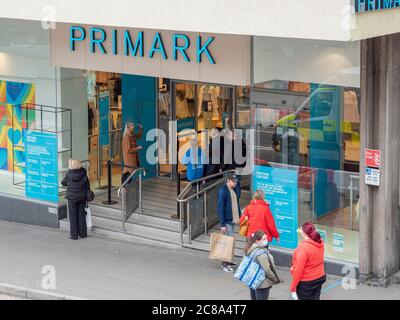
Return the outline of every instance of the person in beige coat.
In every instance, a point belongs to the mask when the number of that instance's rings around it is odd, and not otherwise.
[[[142,147],[137,145],[137,140],[141,138],[143,133],[143,128],[140,126],[139,131],[136,135],[135,132],[135,124],[128,122],[126,125],[125,130],[122,141],[123,160],[124,162],[123,174],[121,180],[122,185],[126,181],[136,168],[140,166],[138,151],[142,149]]]
[[[265,279],[263,283],[256,290],[250,289],[251,300],[268,300],[271,288],[275,285],[281,282],[277,274],[275,265],[274,260],[267,247],[269,243],[268,238],[265,232],[260,230],[254,233],[249,239],[249,243],[247,244],[246,251],[248,256],[256,256],[255,260],[263,269],[265,273]]]

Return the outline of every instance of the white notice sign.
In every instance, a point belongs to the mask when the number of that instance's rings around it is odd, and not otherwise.
[[[365,182],[367,185],[376,186],[380,186],[380,170],[378,169],[370,168],[366,168],[365,171]]]

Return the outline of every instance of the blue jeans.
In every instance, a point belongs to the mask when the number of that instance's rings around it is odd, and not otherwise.
[[[226,224],[225,226],[227,230],[226,235],[229,236],[234,236],[234,225],[232,224]]]

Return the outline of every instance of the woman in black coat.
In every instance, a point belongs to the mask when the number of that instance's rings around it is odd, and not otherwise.
[[[71,159],[69,162],[69,170],[61,183],[61,184],[67,188],[65,197],[68,202],[68,206],[70,225],[70,239],[77,240],[78,236],[82,238],[87,238],[87,233],[86,214],[85,210],[87,202],[87,193],[90,188],[86,170],[82,166],[80,161]]]

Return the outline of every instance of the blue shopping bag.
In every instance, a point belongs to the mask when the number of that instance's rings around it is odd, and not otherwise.
[[[263,269],[260,264],[257,263],[255,259],[261,255],[265,253],[262,252],[253,256],[245,256],[242,260],[237,270],[233,276],[243,283],[249,288],[254,290],[258,289],[260,285],[264,282],[266,277]]]

